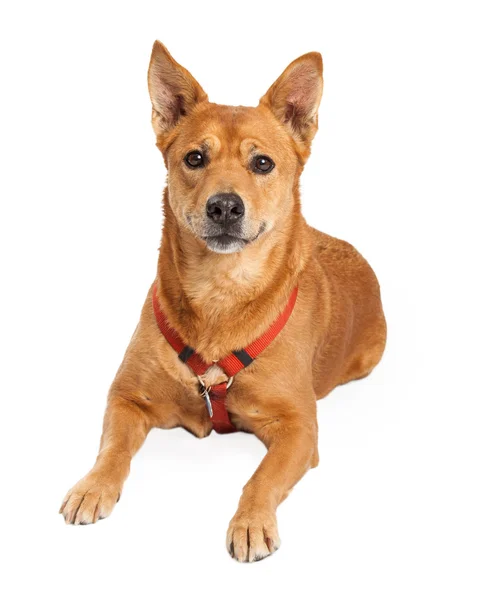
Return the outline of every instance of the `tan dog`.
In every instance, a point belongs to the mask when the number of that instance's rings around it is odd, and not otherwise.
[[[175,62],[162,43],[154,43],[148,78],[153,111],[153,127],[168,170],[168,185],[164,193],[164,226],[155,285],[150,289],[138,325],[110,391],[99,455],[93,469],[69,491],[60,510],[67,523],[86,524],[108,516],[119,498],[132,459],[152,427],[169,428],[181,426],[199,437],[208,436],[213,427],[205,402],[208,389],[227,385],[225,371],[215,364],[202,375],[202,387],[194,371],[160,331],[154,309],[160,310],[179,338],[208,365],[246,347],[260,337],[282,313],[296,287],[298,292],[294,310],[282,329],[252,363],[236,373],[226,397],[227,418],[238,429],[256,434],[269,450],[245,488],[227,534],[227,550],[240,561],[255,561],[272,553],[280,545],[275,516],[276,508],[307,470],[318,465],[316,403],[337,385],[367,376],[382,357],[387,332],[376,277],[366,261],[352,246],[308,227],[300,212],[299,179],[317,129],[317,114],[322,92],[322,59],[319,53],[309,53],[294,61],[264,95],[256,108],[223,106],[210,103],[205,92],[188,71]]]

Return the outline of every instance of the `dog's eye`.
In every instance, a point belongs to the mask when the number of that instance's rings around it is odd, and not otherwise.
[[[253,159],[252,167],[254,172],[258,173],[263,174],[269,173],[273,169],[275,165],[271,158],[264,156],[258,156]]]
[[[198,151],[191,151],[185,156],[184,160],[187,165],[191,168],[196,168],[204,166],[204,159],[202,154]]]

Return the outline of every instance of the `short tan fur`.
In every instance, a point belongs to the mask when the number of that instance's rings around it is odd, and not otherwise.
[[[295,285],[299,287],[297,302],[288,323],[271,345],[248,367],[237,375],[226,399],[231,420],[237,428],[255,434],[268,448],[267,454],[246,485],[227,532],[227,548],[238,561],[257,561],[275,551],[280,545],[275,509],[307,470],[318,465],[316,403],[336,386],[368,375],[382,357],[386,339],[386,328],[376,276],[364,258],[349,244],[313,229],[305,222],[300,209],[299,180],[317,129],[317,114],[323,87],[321,54],[312,52],[294,60],[260,100],[258,107],[232,107],[211,103],[203,89],[187,70],[178,64],[160,42],[154,44],[148,75],[153,128],[168,171],[168,184],[164,192],[164,224],[156,279],[159,302],[169,321],[185,342],[210,363],[256,340],[282,311]],[[67,523],[92,523],[109,515],[119,498],[133,457],[152,428],[183,427],[200,438],[210,434],[212,427],[194,374],[179,358],[158,329],[152,307],[151,286],[137,327],[109,393],[99,456],[92,470],[69,491],[60,509]],[[215,366],[205,375],[208,386],[225,380],[222,371]],[[274,164],[269,173],[257,169],[262,156]],[[193,151],[193,161],[202,163],[193,167],[184,159]]]

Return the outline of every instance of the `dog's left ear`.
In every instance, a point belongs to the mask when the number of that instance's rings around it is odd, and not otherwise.
[[[294,138],[308,149],[311,142],[317,130],[317,113],[321,99],[323,86],[322,70],[323,70],[321,53],[311,52],[300,57],[291,63],[260,100],[260,104],[268,107],[276,117],[289,131]]]
[[[164,45],[156,41],[153,46],[148,75],[148,86],[153,109],[152,123],[156,134],[161,137],[170,132],[176,125],[182,117],[188,115],[198,103],[209,100],[207,95],[192,75],[183,67],[175,61]]]

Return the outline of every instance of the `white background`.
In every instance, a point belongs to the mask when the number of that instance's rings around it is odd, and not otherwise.
[[[1,431],[2,481],[1,504],[2,586],[5,598],[272,598],[371,599],[478,598],[478,329],[477,324],[478,80],[477,16],[470,1],[335,2],[76,2],[4,2],[0,13],[1,107],[1,346],[2,388]],[[182,430],[152,432],[134,462],[122,498],[111,517],[91,527],[66,527],[57,512],[65,492],[94,464],[106,394],[135,325],[146,293],[155,273],[161,223],[161,195],[166,173],[151,130],[146,75],[152,42],[158,37],[196,77],[214,102],[253,105],[292,59],[312,49],[323,52],[325,86],[319,130],[302,182],[304,211],[311,225],[354,244],[367,257],[380,279],[389,330],[387,353],[371,377],[337,390],[318,404],[320,467],[308,473],[278,512],[282,547],[272,558],[250,565],[239,565],[228,556],[223,540],[242,488],[265,452],[257,439],[241,434],[197,440]]]

